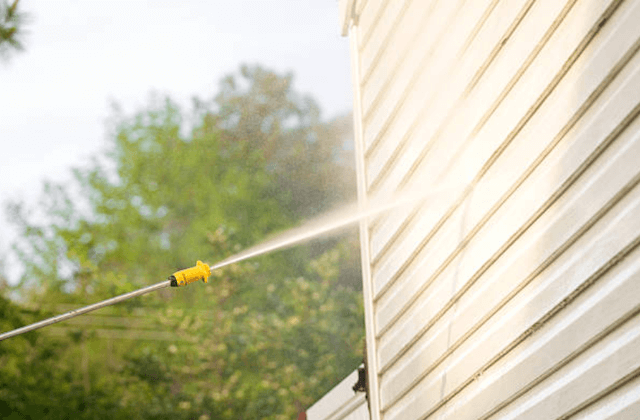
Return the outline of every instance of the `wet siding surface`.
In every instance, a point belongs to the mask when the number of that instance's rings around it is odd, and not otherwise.
[[[355,2],[352,50],[355,70],[360,197],[364,200],[409,188],[428,188],[446,183],[461,183],[467,188],[435,198],[418,208],[403,208],[368,222],[364,228],[365,303],[371,360],[373,419],[466,419],[637,418],[640,408],[640,123],[640,0],[408,0],[386,1]]]

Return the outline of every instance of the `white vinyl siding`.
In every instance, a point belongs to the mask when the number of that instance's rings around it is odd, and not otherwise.
[[[407,189],[459,185],[458,189],[434,197],[418,208],[399,208],[364,224],[361,236],[365,269],[364,288],[373,419],[575,419],[638,418],[640,406],[640,117],[640,0],[355,0],[350,30],[354,67],[355,111],[360,198],[363,202]]]

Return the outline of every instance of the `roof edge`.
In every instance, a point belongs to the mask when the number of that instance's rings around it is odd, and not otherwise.
[[[354,5],[357,0],[339,0],[340,27],[340,32],[342,36],[348,36],[348,31],[349,25],[351,21],[354,16]]]

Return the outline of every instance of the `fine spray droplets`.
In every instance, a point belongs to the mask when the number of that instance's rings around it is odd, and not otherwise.
[[[322,237],[362,220],[399,207],[409,207],[418,205],[425,200],[443,194],[450,194],[460,189],[461,185],[447,185],[423,190],[413,189],[382,199],[374,199],[365,206],[352,205],[309,222],[299,227],[291,229],[271,239],[243,251],[215,264],[210,268],[213,270],[254,257],[302,243],[315,238]]]

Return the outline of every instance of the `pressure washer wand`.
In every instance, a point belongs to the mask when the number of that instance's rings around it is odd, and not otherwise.
[[[170,276],[168,280],[149,286],[118,296],[62,314],[7,332],[0,334],[0,341],[31,331],[73,318],[77,316],[139,296],[168,287],[176,287],[185,286],[195,281],[200,280],[207,282],[211,272],[208,265],[198,260],[196,266],[179,271]]]

